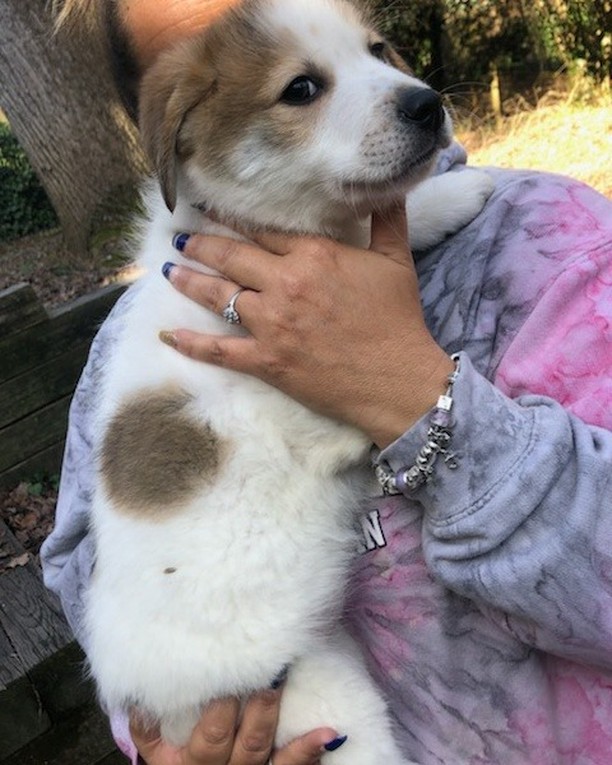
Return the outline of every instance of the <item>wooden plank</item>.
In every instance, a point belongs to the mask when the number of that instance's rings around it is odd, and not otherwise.
[[[0,336],[6,336],[13,332],[22,330],[27,327],[46,321],[48,316],[43,306],[39,301],[30,284],[19,284],[0,291]]]
[[[117,748],[114,752],[105,757],[94,765],[126,765],[126,758]]]
[[[3,567],[0,573],[0,641],[4,650],[0,651],[0,675],[2,682],[0,693],[0,759],[10,756],[51,728],[51,720],[44,703],[45,692],[51,707],[63,698],[56,687],[50,690],[50,685],[65,687],[65,680],[57,670],[58,664],[71,640],[70,631],[60,613],[57,601],[43,586],[38,567],[32,562],[7,569],[7,563],[23,555],[24,550],[4,523],[0,520],[0,550]]]
[[[51,720],[42,708],[35,690],[31,685],[27,677],[22,677],[0,693],[0,760],[3,764],[6,758],[18,752],[21,748],[40,736],[51,728]],[[21,764],[18,753],[14,762]],[[38,763],[44,763],[45,759],[40,759]]]
[[[6,570],[0,573],[0,624],[23,668],[24,672],[28,672],[72,642],[73,638],[64,618],[57,598],[45,588],[40,577],[40,573],[35,563],[30,562],[25,565]],[[0,533],[3,545],[3,552],[10,551],[16,556],[22,555],[24,551],[5,524],[0,520]],[[4,663],[4,657],[0,656],[0,663]]]
[[[87,358],[89,347],[89,340],[52,359],[37,369],[14,378],[0,385],[0,428],[6,427],[45,406],[73,392]]]
[[[22,664],[8,637],[0,626],[0,691],[8,686],[24,674],[24,669]]]
[[[126,757],[120,754],[117,760],[118,751],[111,737],[108,720],[93,704],[59,721],[49,732],[32,742],[9,758],[2,761],[2,765],[100,765],[127,765]]]
[[[60,443],[65,437],[71,395],[68,395],[9,426],[0,430],[0,474],[13,470],[19,465],[31,458]]]
[[[65,433],[67,425],[67,415],[66,413],[61,430],[61,439],[55,443],[39,452],[27,456],[19,463],[0,473],[0,487],[12,487],[23,481],[31,480],[35,476],[43,474],[50,476],[57,475],[60,471],[63,457],[65,442]],[[58,421],[58,432],[60,427]]]
[[[85,705],[90,704],[96,700],[96,694],[93,682],[87,676],[85,656],[77,643],[74,641],[37,666],[28,673],[29,680],[35,688],[42,705],[53,721],[57,722],[64,716]]]
[[[10,560],[23,555],[24,549],[0,520],[0,549],[2,565],[0,576],[0,652],[0,670],[5,686],[0,692],[0,760],[17,752],[50,729],[52,724],[86,705],[90,705],[95,697],[93,686],[85,678],[83,653],[73,640],[70,630],[61,614],[57,599],[44,588],[39,567],[32,562],[9,569],[6,565]]]
[[[99,326],[106,317],[119,297],[127,289],[125,284],[115,284],[67,304],[49,314],[49,322],[26,328],[21,332],[5,337],[0,334],[0,382],[4,382],[43,365],[55,357],[78,345],[90,343]]]
[[[98,761],[95,765],[126,765],[125,755],[121,753],[117,748],[113,753],[108,755],[103,759]]]

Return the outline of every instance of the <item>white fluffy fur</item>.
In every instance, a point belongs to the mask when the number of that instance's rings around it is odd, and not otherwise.
[[[184,326],[215,334],[241,332],[179,294],[160,274],[160,265],[177,257],[170,240],[176,231],[200,231],[208,224],[190,203],[205,193],[218,209],[250,216],[263,225],[327,233],[330,210],[340,237],[359,240],[365,221],[355,217],[356,206],[365,216],[368,193],[338,192],[340,178],[372,177],[379,171],[363,153],[376,136],[384,136],[383,151],[392,155],[409,149],[396,146],[398,132],[390,122],[389,96],[396,87],[418,82],[368,54],[362,28],[336,0],[270,0],[267,22],[310,31],[304,43],[311,56],[324,55],[338,82],[311,145],[290,156],[274,157],[259,144],[257,134],[246,134],[232,159],[238,178],[213,178],[198,166],[183,167],[176,210],[170,214],[155,191],[149,197],[150,216],[139,258],[148,270],[134,296],[105,375],[98,416],[100,443],[115,412],[125,400],[170,385],[190,394],[190,417],[208,424],[232,445],[214,484],[158,520],[146,520],[113,505],[101,478],[96,485],[93,520],[96,543],[96,564],[87,603],[90,663],[103,703],[111,708],[137,706],[161,724],[164,737],[177,744],[185,742],[203,706],[213,698],[245,694],[268,686],[286,664],[290,666],[277,739],[278,746],[318,725],[332,726],[350,738],[337,752],[323,756],[342,765],[407,764],[394,744],[384,704],[367,673],[358,652],[339,625],[347,569],[358,543],[354,517],[365,486],[366,438],[353,429],[314,414],[258,380],[186,359],[159,343],[158,331]],[[411,218],[411,236],[422,246],[431,245],[475,217],[491,189],[487,176],[468,172],[425,181],[412,202],[421,212]],[[300,222],[295,222],[294,187],[298,187]],[[307,187],[314,172],[321,182]],[[173,576],[163,575],[168,566],[177,569]]]

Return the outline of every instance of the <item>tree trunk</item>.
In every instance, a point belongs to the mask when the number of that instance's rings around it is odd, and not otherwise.
[[[123,191],[133,187],[145,166],[134,128],[124,114],[114,93],[102,42],[92,33],[54,35],[52,18],[46,0],[0,0],[0,106],[4,111],[16,136],[29,159],[58,215],[68,248],[77,255],[86,251],[96,210]]]
[[[443,91],[448,84],[447,77],[444,34],[445,36],[445,25],[444,8],[440,2],[436,1],[431,5],[429,16],[429,36],[431,47],[431,75],[428,79],[428,82],[439,91]]]

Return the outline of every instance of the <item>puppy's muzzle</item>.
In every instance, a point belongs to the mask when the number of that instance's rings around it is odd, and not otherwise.
[[[440,95],[430,88],[412,87],[399,91],[397,98],[397,113],[400,120],[405,125],[436,133],[441,129],[445,121],[445,113]]]

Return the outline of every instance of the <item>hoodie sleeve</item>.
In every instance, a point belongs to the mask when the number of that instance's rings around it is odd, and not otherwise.
[[[98,391],[103,382],[104,366],[114,338],[120,330],[122,317],[131,299],[134,287],[120,298],[93,341],[86,366],[83,371],[71,404],[54,529],[43,545],[41,551],[41,560],[45,585],[59,596],[67,619],[77,640],[87,650],[85,633],[83,627],[83,601],[93,566],[94,551],[89,528],[94,478],[93,469],[93,424]]]
[[[424,507],[423,548],[432,573],[451,589],[479,603],[489,616],[529,645],[566,658],[612,668],[612,244],[609,240],[571,262],[549,285],[505,353],[492,382],[477,372],[465,353],[461,354],[461,372],[454,388],[454,421],[452,449],[460,454],[459,467],[452,471],[439,461],[433,481],[409,495]],[[395,472],[411,465],[425,439],[429,418],[424,418],[380,456]]]

